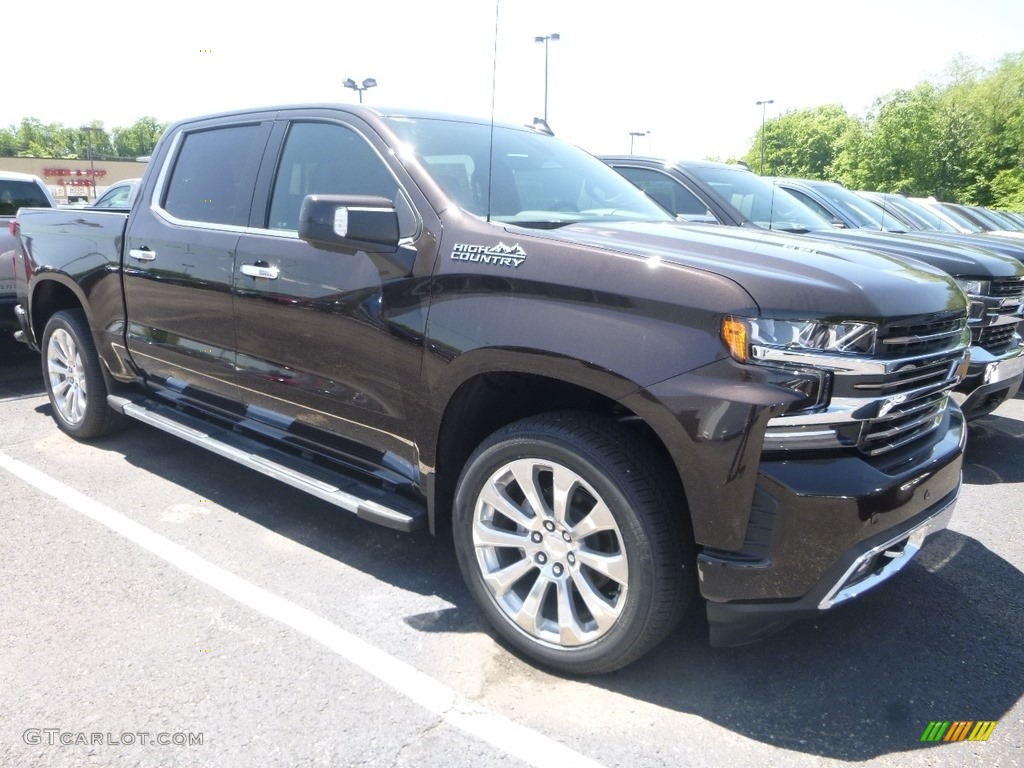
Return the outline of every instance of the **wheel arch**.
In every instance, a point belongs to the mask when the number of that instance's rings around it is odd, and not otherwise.
[[[575,411],[593,413],[625,425],[650,445],[675,485],[681,504],[676,511],[682,531],[690,532],[692,523],[686,493],[687,481],[680,474],[664,438],[654,426],[622,403],[622,399],[641,388],[635,383],[607,371],[597,372],[578,361],[564,360],[564,368],[556,373],[551,358],[547,357],[540,373],[536,365],[508,365],[508,351],[502,351],[505,366],[482,367],[477,364],[466,369],[466,374],[457,380],[451,379],[441,400],[446,405],[436,421],[432,487],[428,495],[430,530],[435,533],[445,530],[450,524],[455,491],[459,476],[468,458],[486,437],[502,427],[526,417],[557,411]]]

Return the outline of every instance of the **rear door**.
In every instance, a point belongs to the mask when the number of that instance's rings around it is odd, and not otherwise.
[[[259,164],[273,121],[250,120],[246,122],[198,126],[180,131],[164,162],[152,199],[141,201],[129,223],[125,252],[124,287],[129,322],[126,335],[129,354],[151,383],[181,392],[193,399],[227,408],[237,397],[234,369],[235,332],[232,287],[237,244],[248,220]]]

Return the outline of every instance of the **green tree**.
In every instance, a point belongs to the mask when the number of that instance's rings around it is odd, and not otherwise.
[[[863,169],[863,176],[867,189],[898,192],[910,195],[927,195],[933,193],[941,176],[940,156],[944,153],[942,145],[946,135],[941,122],[941,103],[937,89],[932,84],[922,83],[913,89],[894,91],[876,100],[872,112],[868,117],[868,135],[859,159]]]
[[[133,159],[137,157],[151,155],[157,141],[167,127],[167,123],[161,123],[156,118],[147,116],[139,119],[128,128],[114,128],[112,137],[113,151],[119,157]]]
[[[862,130],[860,124],[839,105],[825,105],[814,108],[789,112],[766,123],[762,135],[760,131],[744,160],[753,168],[760,169],[762,140],[764,144],[764,174],[779,175],[823,179],[830,178],[834,173],[834,164],[841,148],[848,140],[848,134]]]

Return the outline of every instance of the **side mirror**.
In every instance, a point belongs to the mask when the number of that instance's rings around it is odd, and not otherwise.
[[[399,225],[394,203],[385,197],[315,194],[305,196],[300,210],[298,234],[301,239],[318,248],[335,251],[361,250],[366,252],[387,253],[397,251],[399,236]]]

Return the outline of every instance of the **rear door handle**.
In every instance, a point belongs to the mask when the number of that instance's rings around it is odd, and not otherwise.
[[[146,262],[156,260],[156,252],[146,248],[140,249],[130,249],[129,253],[129,257],[136,260]]]
[[[271,266],[264,264],[245,264],[241,265],[240,270],[242,274],[256,278],[271,279],[277,279],[279,275],[279,268],[275,266]]]

